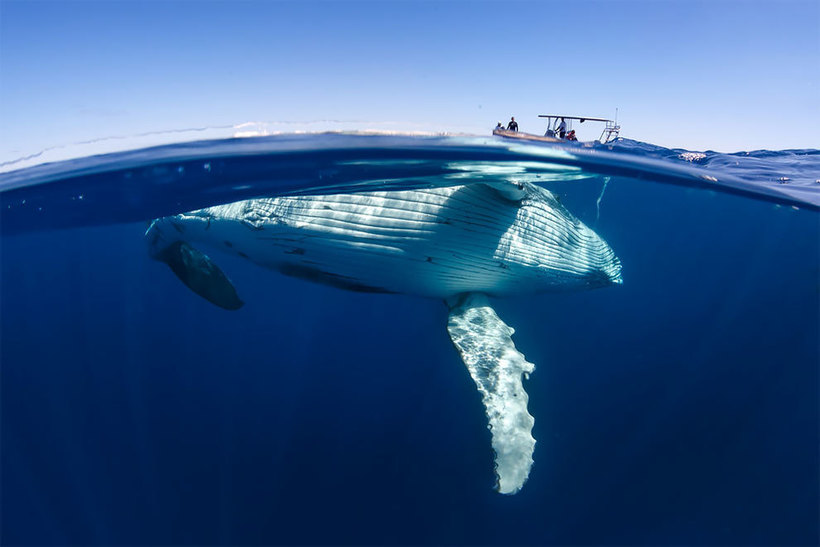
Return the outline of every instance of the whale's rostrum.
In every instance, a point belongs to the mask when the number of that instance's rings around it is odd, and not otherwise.
[[[443,299],[449,308],[448,332],[482,396],[492,436],[498,491],[509,494],[517,492],[528,478],[535,442],[531,434],[534,421],[527,411],[527,396],[521,380],[535,369],[515,347],[511,339],[513,332],[492,310],[488,297],[556,291],[589,289],[622,283],[620,262],[606,242],[567,211],[549,191],[528,183],[475,184],[415,190],[292,196],[245,200],[153,220],[145,234],[151,256],[168,264],[178,277],[196,293],[224,309],[236,309],[243,305],[227,276],[196,245],[234,254],[281,273],[356,291],[409,294]]]

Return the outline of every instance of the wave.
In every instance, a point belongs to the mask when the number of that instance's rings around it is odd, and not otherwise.
[[[786,184],[811,187],[816,187],[820,182],[820,149],[794,149],[778,151],[765,150],[745,151],[730,153],[724,153],[712,151],[691,151],[678,148],[670,149],[643,142],[622,138],[614,142],[611,146],[612,151],[646,156],[695,165],[724,174],[728,174],[761,184],[765,183]]]

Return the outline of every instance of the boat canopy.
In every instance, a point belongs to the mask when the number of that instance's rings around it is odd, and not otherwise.
[[[603,118],[560,115],[554,115],[539,115],[538,118],[547,118],[547,130],[544,137],[555,137],[558,129],[558,122],[562,119],[569,122],[567,130],[572,129],[572,121],[577,120],[581,123],[588,121],[601,122],[606,124],[599,139],[599,142],[606,143],[619,137],[620,127],[615,120]]]
[[[539,115],[538,118],[562,118],[572,120],[579,120],[581,124],[585,121],[589,121],[606,122],[615,123],[615,121],[613,120],[603,118],[587,117],[570,116],[562,115]]]

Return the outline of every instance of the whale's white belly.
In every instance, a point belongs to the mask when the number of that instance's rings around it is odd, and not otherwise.
[[[175,228],[156,226],[167,236],[174,233],[187,241],[204,243],[284,273],[354,290],[406,293],[441,298],[468,291],[499,295],[598,285],[620,274],[613,252],[597,235],[566,212],[548,192],[532,186],[521,200],[511,200],[486,184],[421,190],[272,198],[242,201],[157,220],[172,224]],[[600,270],[608,267],[613,270],[600,276]]]

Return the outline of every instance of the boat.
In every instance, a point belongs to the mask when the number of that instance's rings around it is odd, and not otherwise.
[[[579,123],[592,122],[597,122],[605,124],[599,139],[590,143],[581,143],[584,144],[604,144],[613,141],[619,137],[620,125],[614,120],[604,118],[590,117],[569,116],[565,115],[546,114],[537,116],[540,118],[545,118],[547,122],[547,129],[544,135],[538,135],[516,131],[508,130],[502,127],[497,127],[493,131],[493,135],[524,140],[543,142],[563,143],[576,141],[566,139],[561,139],[558,135],[558,127],[562,118],[566,123],[566,130],[568,134],[572,130],[572,126],[575,121]]]

